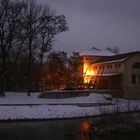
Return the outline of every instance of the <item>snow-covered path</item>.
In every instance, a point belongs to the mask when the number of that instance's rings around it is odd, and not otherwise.
[[[38,119],[48,119],[69,118],[76,117],[93,116],[108,113],[112,113],[116,111],[117,105],[115,104],[117,99],[113,99],[113,101],[109,101],[105,98],[111,95],[103,94],[97,94],[93,93],[88,96],[71,98],[59,99],[41,99],[37,98],[37,97],[39,93],[32,93],[30,98],[24,93],[8,93],[7,92],[6,97],[1,97],[0,100],[0,120],[11,120]],[[119,101],[118,110],[121,112],[125,112],[131,110],[140,110],[140,100],[130,101],[122,99],[117,100]],[[106,104],[110,103],[114,103],[114,105],[98,106],[89,106],[85,107],[84,104],[88,104],[86,103],[90,104],[101,103]],[[78,103],[82,103],[84,105],[82,107],[75,105]],[[66,105],[64,104],[69,104],[67,103],[72,104],[74,105]],[[9,104],[11,105],[9,106],[5,106]],[[53,104],[59,104],[57,105],[51,105]],[[21,104],[20,106],[17,104]]]

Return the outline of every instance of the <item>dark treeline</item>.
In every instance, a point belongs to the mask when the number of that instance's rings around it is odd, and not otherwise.
[[[0,95],[4,95],[6,90],[13,90],[17,89],[22,90],[26,90],[30,96],[30,91],[32,91],[34,86],[36,89],[40,89],[42,81],[42,77],[43,71],[45,64],[49,63],[49,68],[47,65],[47,71],[51,70],[51,61],[45,62],[46,55],[51,49],[54,42],[55,36],[60,33],[68,30],[68,26],[64,15],[57,15],[48,5],[44,6],[36,4],[34,0],[18,1],[19,0],[12,1],[14,0],[0,0]],[[50,53],[47,60],[53,59]]]
[[[73,52],[72,56],[68,57],[67,58],[67,53],[62,51],[63,52],[58,51],[60,52],[53,52],[48,55],[47,63],[45,64],[44,65],[45,71],[42,73],[44,73],[43,78],[45,78],[46,83],[42,85],[46,85],[48,89],[49,88],[60,88],[73,89],[71,88],[75,89],[79,87],[78,86],[82,85],[82,60],[79,54],[80,53]]]
[[[39,62],[34,60],[32,64],[31,71],[31,78],[30,91],[38,91],[54,89],[60,89],[64,88],[68,89],[72,89],[78,88],[78,86],[82,85],[82,61],[80,56],[79,53],[75,52],[69,57],[67,57],[67,53],[63,51],[53,51],[49,53],[48,54],[43,61],[41,72],[41,74],[38,70],[40,66]],[[6,80],[6,90],[13,91],[28,91],[28,65],[28,55],[23,55],[18,59],[18,64],[14,67],[10,64],[8,65],[10,69],[12,66],[12,70],[8,73]]]
[[[68,57],[66,52],[62,51],[51,51],[45,58],[44,56],[43,65],[42,63],[41,73],[37,70],[41,67],[37,61],[33,61],[31,71],[31,78],[30,91],[38,91],[56,89],[64,89],[62,88],[69,89],[74,89],[78,88],[78,86],[82,85],[82,60],[79,54],[80,53],[75,52],[69,57]],[[6,90],[13,91],[28,91],[28,64],[28,55],[22,55],[19,59],[18,63],[8,74],[6,80]],[[8,66],[11,67],[11,65]]]

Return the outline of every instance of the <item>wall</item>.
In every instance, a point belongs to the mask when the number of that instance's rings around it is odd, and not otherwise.
[[[95,75],[100,74],[114,74],[123,73],[124,69],[124,65],[123,62],[114,62],[112,63],[108,63],[96,64],[92,64],[92,66],[94,70]]]
[[[132,67],[135,62],[139,62],[140,64],[140,54],[136,54],[136,55],[132,57],[125,61],[125,65],[124,80],[124,96],[125,98],[134,99],[140,99],[140,83],[139,79],[140,73],[140,69],[133,69]],[[132,84],[132,74],[136,74],[136,84]]]

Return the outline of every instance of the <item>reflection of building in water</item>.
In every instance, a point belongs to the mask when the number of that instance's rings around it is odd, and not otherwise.
[[[92,84],[96,89],[101,89],[118,90],[119,95],[116,96],[118,96],[126,98],[135,99],[140,99],[140,52],[133,52],[116,55],[112,53],[107,51],[103,51],[95,48],[92,48],[91,50],[80,54],[83,59],[83,82]]]

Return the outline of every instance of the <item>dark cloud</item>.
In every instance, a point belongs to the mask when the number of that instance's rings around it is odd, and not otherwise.
[[[140,0],[42,0],[39,2],[44,3],[48,3],[52,8],[56,9],[58,15],[59,14],[63,14],[66,16],[68,23],[70,27],[70,31],[61,34],[57,36],[56,41],[54,47],[60,50],[70,51],[80,51],[85,49],[94,46],[101,48],[105,48],[109,46],[114,47],[114,46],[118,46],[121,50],[121,51],[125,51],[140,50],[139,48],[140,44],[140,38],[139,40],[140,34]]]

